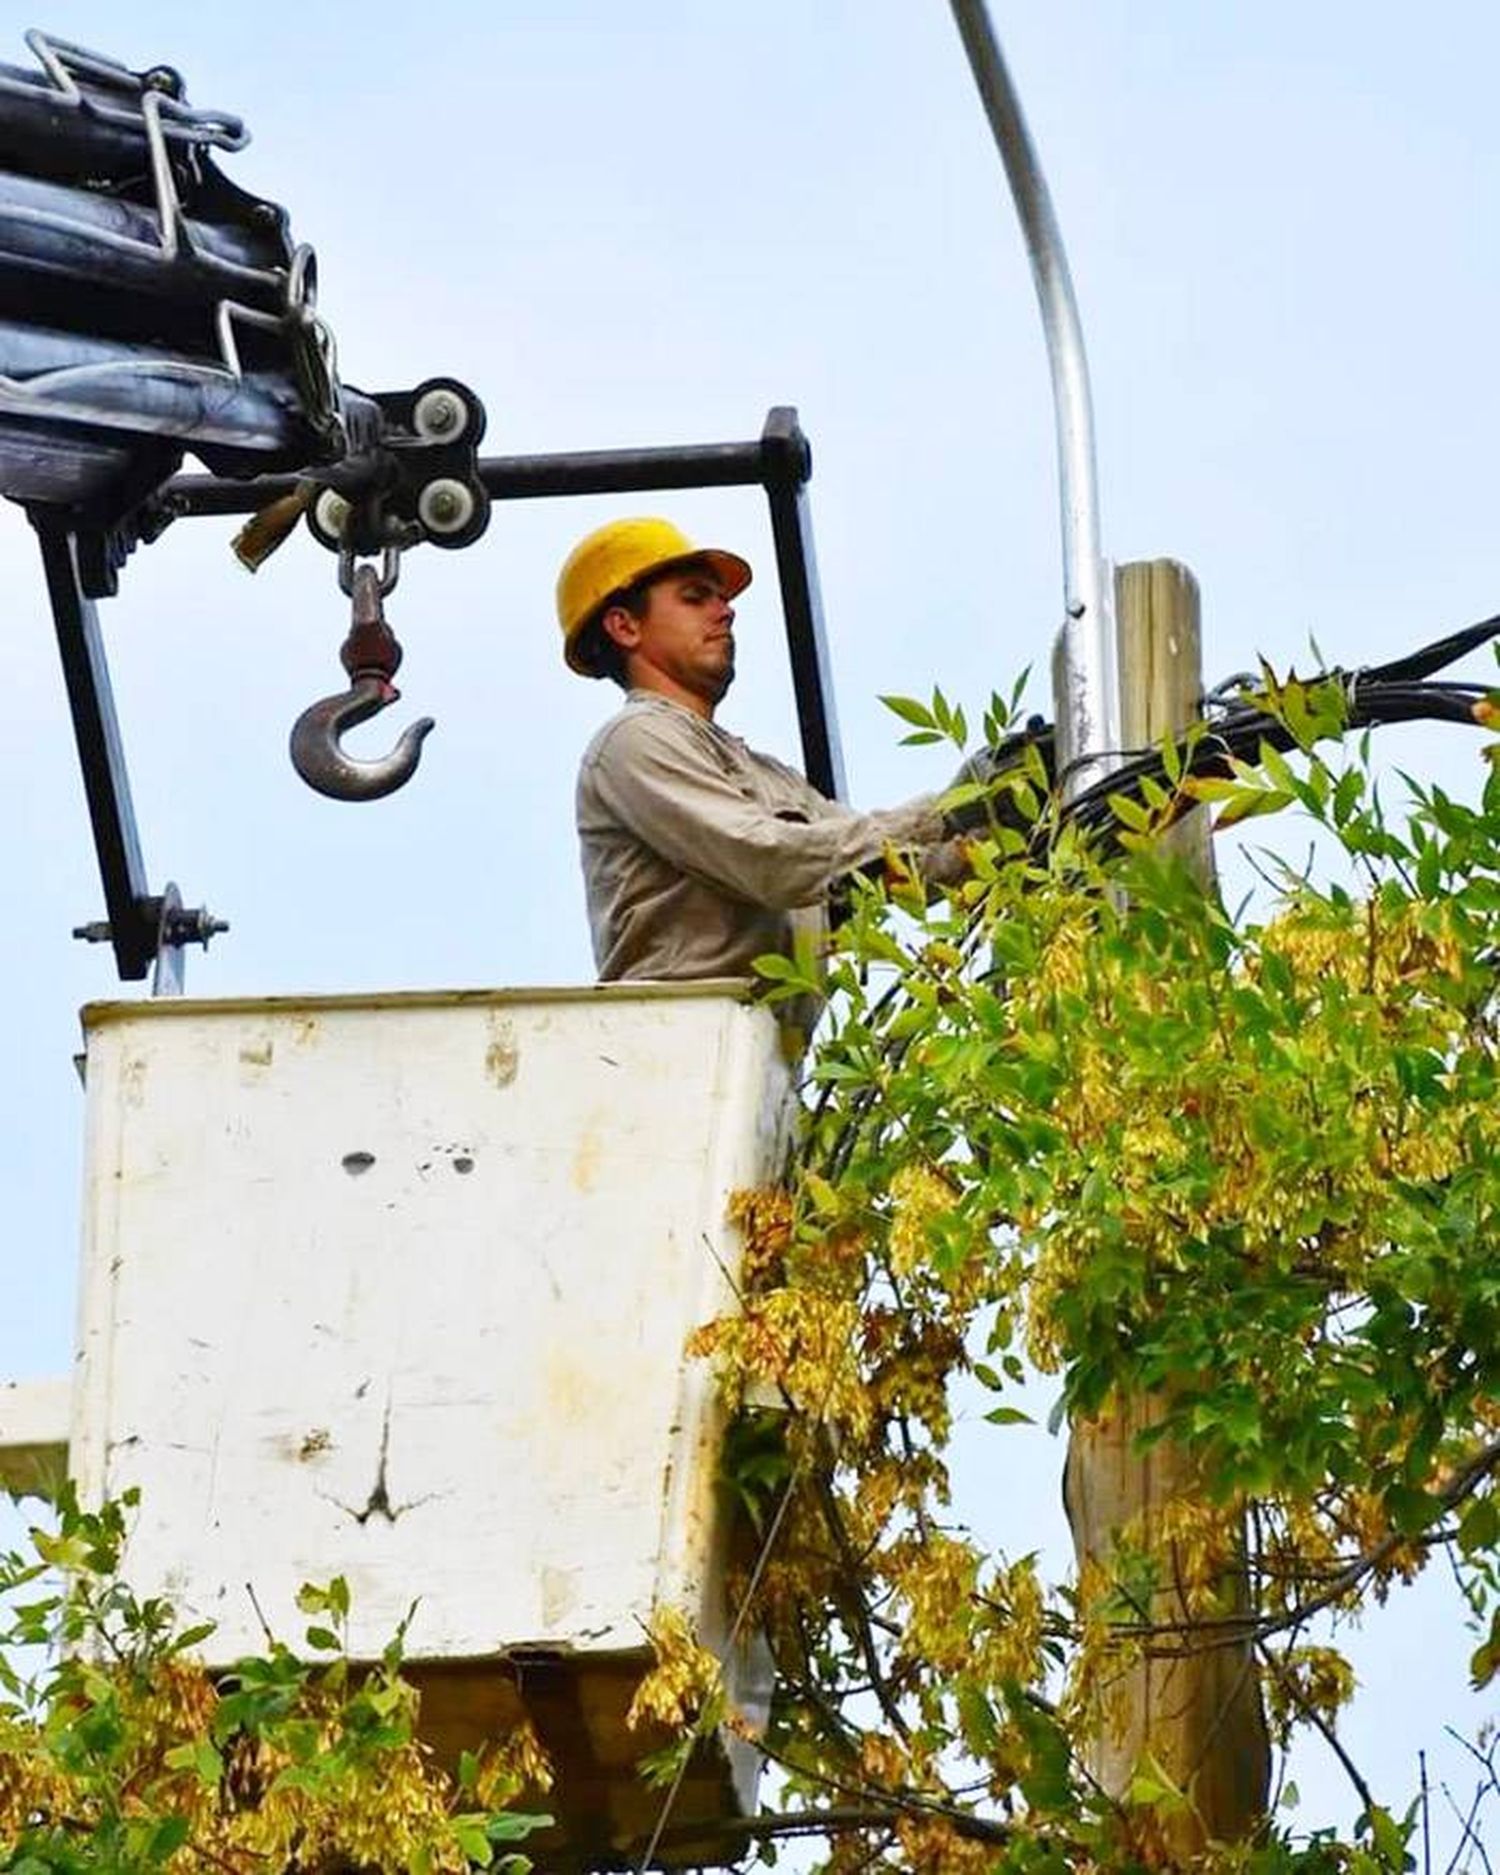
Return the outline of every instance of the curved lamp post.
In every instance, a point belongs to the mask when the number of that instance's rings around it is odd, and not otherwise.
[[[1053,658],[1060,755],[1070,792],[1109,769],[1122,745],[1120,689],[1111,570],[1101,550],[1092,408],[1085,348],[1067,260],[1052,203],[1019,102],[983,0],[949,0],[1005,170],[1028,249],[1048,348],[1056,423],[1062,529],[1065,618]]]

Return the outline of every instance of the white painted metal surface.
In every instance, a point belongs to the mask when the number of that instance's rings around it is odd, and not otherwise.
[[[188,1616],[217,1621],[216,1660],[263,1644],[256,1602],[277,1632],[298,1639],[297,1585],[341,1573],[352,1585],[354,1653],[378,1651],[418,1597],[407,1648],[419,1660],[471,1659],[531,1646],[597,1652],[638,1649],[654,1604],[686,1608],[711,1646],[725,1631],[713,1474],[719,1425],[710,1373],[682,1356],[687,1332],[730,1304],[737,1246],[724,1214],[730,1193],[765,1178],[778,1147],[788,1085],[773,1019],[732,985],[213,1002],[99,1004],[87,1010],[86,1233],[70,1461],[85,1502],[136,1484],[143,1499],[124,1569],[137,1593],[169,1592]]]
[[[51,1497],[68,1474],[68,1430],[71,1386],[68,1377],[0,1382],[0,1488]]]

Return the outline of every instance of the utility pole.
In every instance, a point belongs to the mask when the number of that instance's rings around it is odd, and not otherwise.
[[[1121,567],[1116,586],[1101,545],[1091,398],[1082,333],[1059,227],[1026,123],[983,0],[950,0],[1025,235],[1047,341],[1057,429],[1063,540],[1065,619],[1054,650],[1053,681],[1062,786],[1068,795],[1111,771],[1124,747],[1140,747],[1184,727],[1198,715],[1201,686],[1198,591],[1189,570],[1167,559]],[[1189,1801],[1161,1817],[1159,1830],[1175,1860],[1184,1860],[1208,1841],[1241,1841],[1258,1828],[1269,1790],[1269,1746],[1249,1643],[1194,1621],[1167,1543],[1158,1594],[1135,1618],[1161,1629],[1161,1642],[1137,1652],[1122,1644],[1120,1665],[1095,1710],[1090,1769],[1108,1796],[1125,1801],[1141,1765],[1150,1760]],[[1203,1497],[1190,1456],[1165,1438],[1141,1451],[1138,1436],[1163,1416],[1161,1395],[1114,1398],[1100,1415],[1072,1427],[1064,1488],[1084,1603],[1112,1594],[1110,1559],[1123,1531],[1147,1546],[1162,1540],[1171,1506]],[[1211,890],[1212,865],[1200,814],[1169,834]],[[1243,1613],[1248,1597],[1237,1530],[1219,1604]]]
[[[1138,1650],[1122,1644],[1117,1670],[1106,1675],[1095,1714],[1091,1772],[1108,1795],[1123,1800],[1146,1760],[1190,1800],[1186,1807],[1167,1806],[1155,1827],[1174,1862],[1184,1862],[1210,1842],[1244,1840],[1264,1817],[1270,1781],[1269,1744],[1251,1643],[1224,1623],[1245,1615],[1250,1601],[1243,1560],[1243,1516],[1230,1510],[1220,1536],[1230,1561],[1211,1582],[1195,1573],[1169,1528],[1174,1506],[1207,1506],[1202,1480],[1191,1456],[1169,1438],[1140,1449],[1139,1437],[1160,1421],[1168,1401],[1162,1393],[1114,1397],[1097,1417],[1073,1422],[1063,1490],[1084,1594],[1111,1596],[1115,1542],[1128,1528],[1132,1548],[1155,1556],[1158,1587],[1130,1619],[1154,1630]],[[1122,726],[1127,746],[1143,747],[1184,729],[1198,716],[1202,688],[1199,593],[1191,571],[1174,560],[1125,564],[1117,570],[1115,593],[1122,678]],[[1204,890],[1215,889],[1206,815],[1196,809],[1162,838],[1194,872]],[[1212,1596],[1217,1619],[1205,1625],[1203,1596]]]

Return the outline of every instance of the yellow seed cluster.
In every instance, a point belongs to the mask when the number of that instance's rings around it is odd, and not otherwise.
[[[554,1787],[555,1775],[551,1760],[529,1720],[522,1720],[504,1739],[488,1741],[481,1755],[474,1790],[475,1801],[484,1809],[501,1810],[514,1803],[522,1796],[550,1791]]]
[[[1275,1660],[1273,1671],[1263,1677],[1268,1719],[1281,1742],[1286,1742],[1294,1725],[1311,1712],[1330,1724],[1334,1722],[1340,1710],[1352,1699],[1356,1688],[1355,1675],[1347,1660],[1332,1647],[1307,1645],[1288,1649]]]
[[[0,1727],[0,1844],[13,1845],[30,1818],[38,1816],[70,1815],[71,1781],[42,1749],[35,1729],[6,1720]]]
[[[963,1837],[953,1825],[939,1818],[924,1819],[918,1816],[902,1817],[897,1833],[902,1857],[901,1867],[912,1875],[991,1875],[996,1861],[995,1846]]]
[[[869,1428],[872,1406],[856,1359],[860,1338],[860,1314],[856,1302],[796,1288],[781,1288],[748,1300],[743,1312],[707,1324],[689,1337],[688,1352],[694,1356],[716,1356],[726,1380],[732,1387],[751,1379],[780,1386],[802,1412],[859,1436]]]
[[[794,1211],[792,1193],[783,1186],[738,1191],[731,1195],[728,1210],[729,1222],[740,1232],[742,1244],[741,1278],[747,1287],[759,1287],[772,1278],[781,1268],[791,1242]]]
[[[706,1714],[716,1714],[723,1705],[723,1676],[717,1657],[695,1639],[689,1618],[676,1607],[661,1605],[654,1609],[648,1632],[656,1662],[637,1689],[627,1714],[627,1724],[633,1729],[654,1725],[674,1730],[698,1724]]]
[[[976,1611],[975,1599],[980,1559],[973,1545],[936,1533],[902,1539],[891,1546],[882,1559],[883,1570],[904,1604],[902,1651],[905,1659],[923,1662],[939,1675],[965,1669],[971,1662],[971,1631]]]
[[[1235,1613],[1235,1584],[1242,1547],[1242,1511],[1238,1502],[1220,1503],[1200,1497],[1177,1496],[1154,1508],[1150,1531],[1128,1530],[1124,1538],[1155,1563],[1158,1578],[1166,1587],[1161,1599],[1169,1606],[1166,1618],[1223,1619]],[[1161,1621],[1165,1612],[1153,1602],[1152,1618]]]
[[[897,1275],[908,1275],[930,1257],[929,1226],[938,1219],[951,1215],[955,1207],[956,1195],[953,1185],[930,1165],[900,1166],[891,1180],[892,1217],[889,1233],[889,1255]]]

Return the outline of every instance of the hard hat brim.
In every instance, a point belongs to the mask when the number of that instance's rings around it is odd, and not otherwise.
[[[753,570],[746,560],[731,551],[717,548],[694,548],[688,553],[668,556],[637,571],[630,583],[634,586],[668,575],[677,567],[706,563],[721,584],[726,599],[733,599],[746,589],[753,579]],[[579,643],[591,626],[599,620],[615,600],[616,592],[607,595],[583,617],[564,643],[564,658],[569,668],[583,676],[598,677],[603,674],[590,663],[577,655]]]

